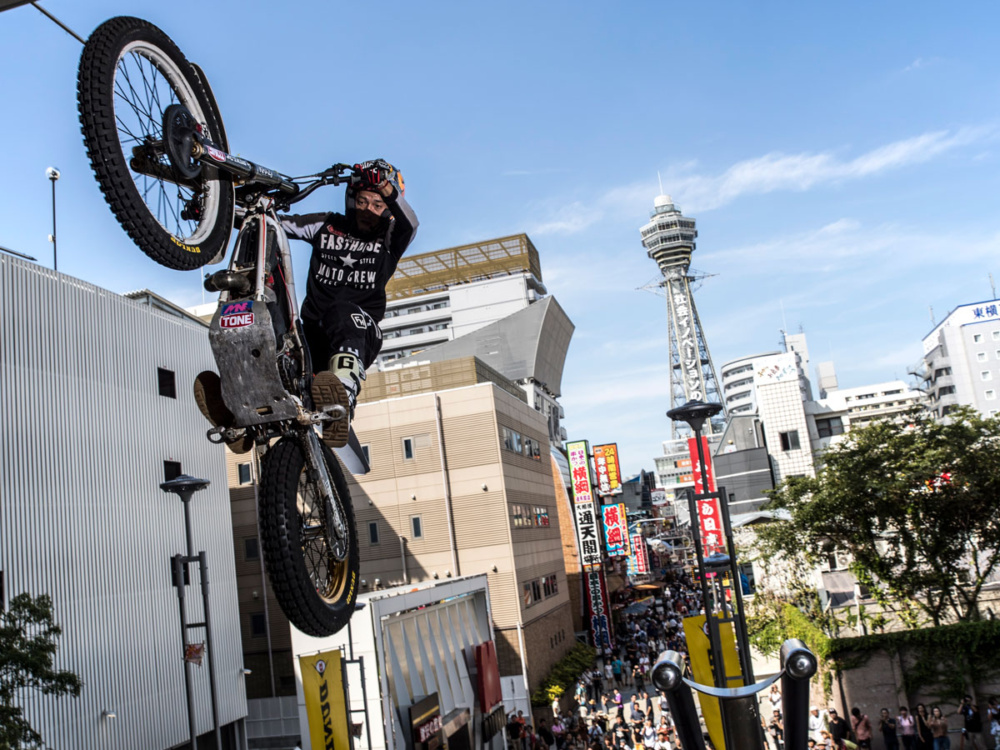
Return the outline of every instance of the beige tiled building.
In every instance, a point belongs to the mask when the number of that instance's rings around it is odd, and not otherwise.
[[[353,424],[370,457],[372,472],[350,480],[359,533],[363,590],[452,576],[485,573],[488,577],[501,675],[520,674],[526,665],[529,687],[534,690],[574,640],[546,418],[528,405],[522,390],[473,356],[370,374]]]

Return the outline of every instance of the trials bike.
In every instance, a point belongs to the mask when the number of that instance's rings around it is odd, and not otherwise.
[[[78,102],[84,141],[99,185],[117,220],[140,248],[155,261],[172,269],[193,270],[224,259],[239,206],[243,219],[228,267],[205,277],[205,288],[220,295],[208,337],[219,372],[218,381],[228,418],[207,433],[212,442],[226,442],[238,451],[253,448],[262,457],[259,486],[259,538],[273,590],[285,615],[299,630],[314,636],[329,636],[345,626],[353,613],[359,589],[359,554],[353,507],[341,465],[316,432],[326,420],[347,418],[344,406],[318,411],[311,397],[312,365],[298,312],[289,242],[277,215],[322,186],[356,180],[360,168],[339,164],[318,174],[295,179],[231,154],[219,109],[206,77],[160,29],[141,19],[120,16],[106,21],[87,39],[78,70]],[[347,448],[337,450],[342,461],[353,473],[366,473],[368,464],[352,430]]]

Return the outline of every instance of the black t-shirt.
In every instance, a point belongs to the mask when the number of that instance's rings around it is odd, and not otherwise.
[[[378,322],[384,317],[386,302],[385,288],[403,254],[415,235],[418,223],[415,213],[402,196],[395,193],[384,201],[393,217],[382,233],[375,232],[369,237],[363,237],[347,216],[337,213],[321,213],[281,216],[282,226],[290,238],[308,241],[312,247],[306,297],[302,306],[302,318],[321,321],[324,310],[335,302],[352,302],[362,308]]]
[[[849,731],[847,723],[843,717],[838,716],[835,718],[831,718],[829,724],[829,730],[834,741],[838,743],[846,739]]]
[[[880,720],[882,733],[885,740],[888,741],[897,739],[896,722],[894,718],[890,717],[884,720]]]
[[[963,705],[961,711],[964,717],[964,726],[967,731],[977,733],[982,731],[982,723],[978,710],[969,705]]]
[[[550,746],[555,743],[555,739],[551,731],[547,727],[538,727],[537,733],[541,738],[545,744]]]

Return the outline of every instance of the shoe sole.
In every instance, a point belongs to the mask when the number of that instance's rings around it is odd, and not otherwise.
[[[338,377],[329,371],[322,371],[314,377],[311,392],[314,404],[314,408],[319,409],[333,405],[339,405],[349,412],[350,408],[349,399],[346,389]],[[346,446],[349,437],[350,427],[350,420],[346,417],[339,420],[324,422],[323,439],[324,443],[332,448],[340,448]]]

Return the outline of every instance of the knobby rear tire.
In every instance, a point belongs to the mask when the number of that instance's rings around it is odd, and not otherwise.
[[[163,198],[181,190],[171,181],[141,176],[130,168],[131,144],[122,144],[123,119],[116,119],[116,103],[122,107],[121,116],[128,114],[126,93],[139,99],[144,93],[141,84],[119,81],[119,93],[116,99],[116,77],[120,63],[137,62],[144,85],[147,71],[152,76],[162,76],[160,84],[189,109],[213,141],[223,146],[227,143],[220,113],[213,97],[201,83],[201,77],[169,37],[157,27],[139,18],[117,17],[104,22],[88,37],[80,62],[78,77],[78,103],[81,126],[88,155],[101,189],[116,218],[133,241],[156,262],[173,269],[190,270],[206,265],[219,255],[230,241],[236,200],[230,176],[203,165],[199,185],[205,189],[204,211],[191,232],[180,221],[195,222],[178,218],[178,212],[162,209]],[[162,137],[162,122],[157,122],[168,102],[156,97],[144,102],[130,114],[139,121],[148,120],[140,129],[143,136]],[[136,180],[143,180],[144,190],[141,194]],[[150,206],[162,192],[160,203]],[[177,226],[168,229],[171,218]],[[153,211],[160,213],[165,225]],[[155,193],[151,202],[150,189]]]
[[[259,497],[259,519],[262,547],[271,584],[279,604],[289,621],[302,632],[315,637],[330,636],[345,627],[353,614],[358,592],[360,559],[353,508],[346,482],[341,467],[333,453],[324,444],[323,452],[335,492],[341,501],[341,509],[349,531],[348,555],[338,570],[338,577],[342,582],[332,596],[321,596],[310,576],[304,553],[302,507],[300,500],[301,482],[305,481],[306,459],[298,439],[285,436],[267,451],[263,459]]]

